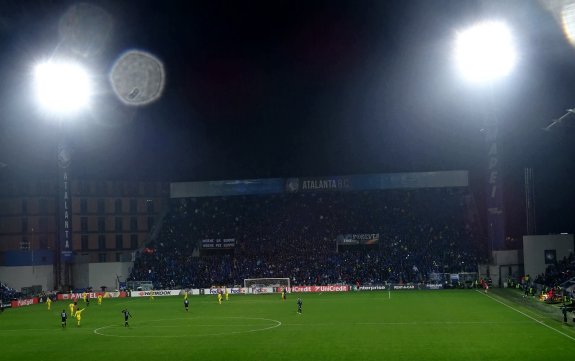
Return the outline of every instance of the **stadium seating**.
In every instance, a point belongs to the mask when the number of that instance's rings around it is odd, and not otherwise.
[[[346,283],[379,284],[385,282],[425,282],[432,272],[442,273],[476,271],[478,262],[485,259],[486,251],[479,242],[480,230],[471,198],[466,189],[438,188],[434,189],[307,193],[180,199],[174,200],[157,239],[138,254],[130,279],[153,281],[156,288],[187,287],[207,287],[218,284],[239,285],[245,278],[290,277],[293,285]],[[335,240],[339,234],[379,233],[379,241],[376,245],[351,247],[337,249]],[[199,251],[199,241],[207,238],[234,238],[236,242],[234,251],[211,252],[207,255]]]

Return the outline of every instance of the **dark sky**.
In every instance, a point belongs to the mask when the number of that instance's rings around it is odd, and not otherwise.
[[[73,172],[76,178],[164,180],[169,181],[231,179],[467,169],[471,172],[472,186],[478,199],[482,197],[487,155],[481,130],[488,101],[485,90],[465,84],[454,71],[451,52],[456,31],[482,19],[505,19],[514,31],[521,57],[513,74],[493,86],[501,128],[506,201],[510,233],[519,236],[523,230],[523,167],[535,168],[539,232],[575,232],[575,193],[571,182],[575,174],[573,128],[558,125],[551,133],[540,130],[575,104],[575,50],[566,38],[557,17],[542,5],[552,3],[527,0],[505,1],[426,0],[368,1],[234,1],[92,1],[109,15],[113,25],[100,51],[81,58],[97,80],[100,88],[91,111],[63,127],[74,148]],[[55,148],[60,128],[38,111],[30,90],[32,64],[60,51],[59,20],[75,1],[0,1],[0,161],[8,164],[2,177],[41,177],[55,174]],[[166,85],[160,100],[143,107],[126,107],[116,98],[108,81],[109,70],[121,54],[133,48],[149,52],[164,62]]]

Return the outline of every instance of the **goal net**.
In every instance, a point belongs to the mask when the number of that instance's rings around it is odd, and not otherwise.
[[[271,292],[281,292],[285,287],[288,293],[290,290],[290,278],[255,278],[253,279],[244,279],[244,288],[247,288],[248,293],[252,293],[256,294],[261,293],[269,293],[271,288]]]

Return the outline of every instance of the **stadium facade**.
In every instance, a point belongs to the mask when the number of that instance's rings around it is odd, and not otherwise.
[[[73,180],[70,183],[70,217],[72,264],[122,262],[131,261],[135,250],[149,242],[153,230],[167,206],[169,196],[167,183],[155,182],[107,181],[95,181]],[[6,182],[0,185],[0,268],[5,269],[25,267],[42,267],[47,269],[56,265],[58,245],[58,212],[62,211],[58,205],[58,191],[56,181]]]

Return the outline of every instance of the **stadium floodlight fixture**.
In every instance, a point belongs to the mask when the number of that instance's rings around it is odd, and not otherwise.
[[[42,109],[49,113],[61,116],[72,115],[88,107],[92,93],[92,86],[90,77],[87,71],[78,63],[67,61],[50,60],[36,65],[34,69],[34,89],[37,100]]]
[[[486,21],[475,25],[465,30],[457,32],[456,38],[454,55],[457,68],[463,77],[467,80],[474,83],[490,83],[498,79],[506,76],[512,71],[516,64],[518,57],[513,35],[510,29],[504,22],[498,21]]]

